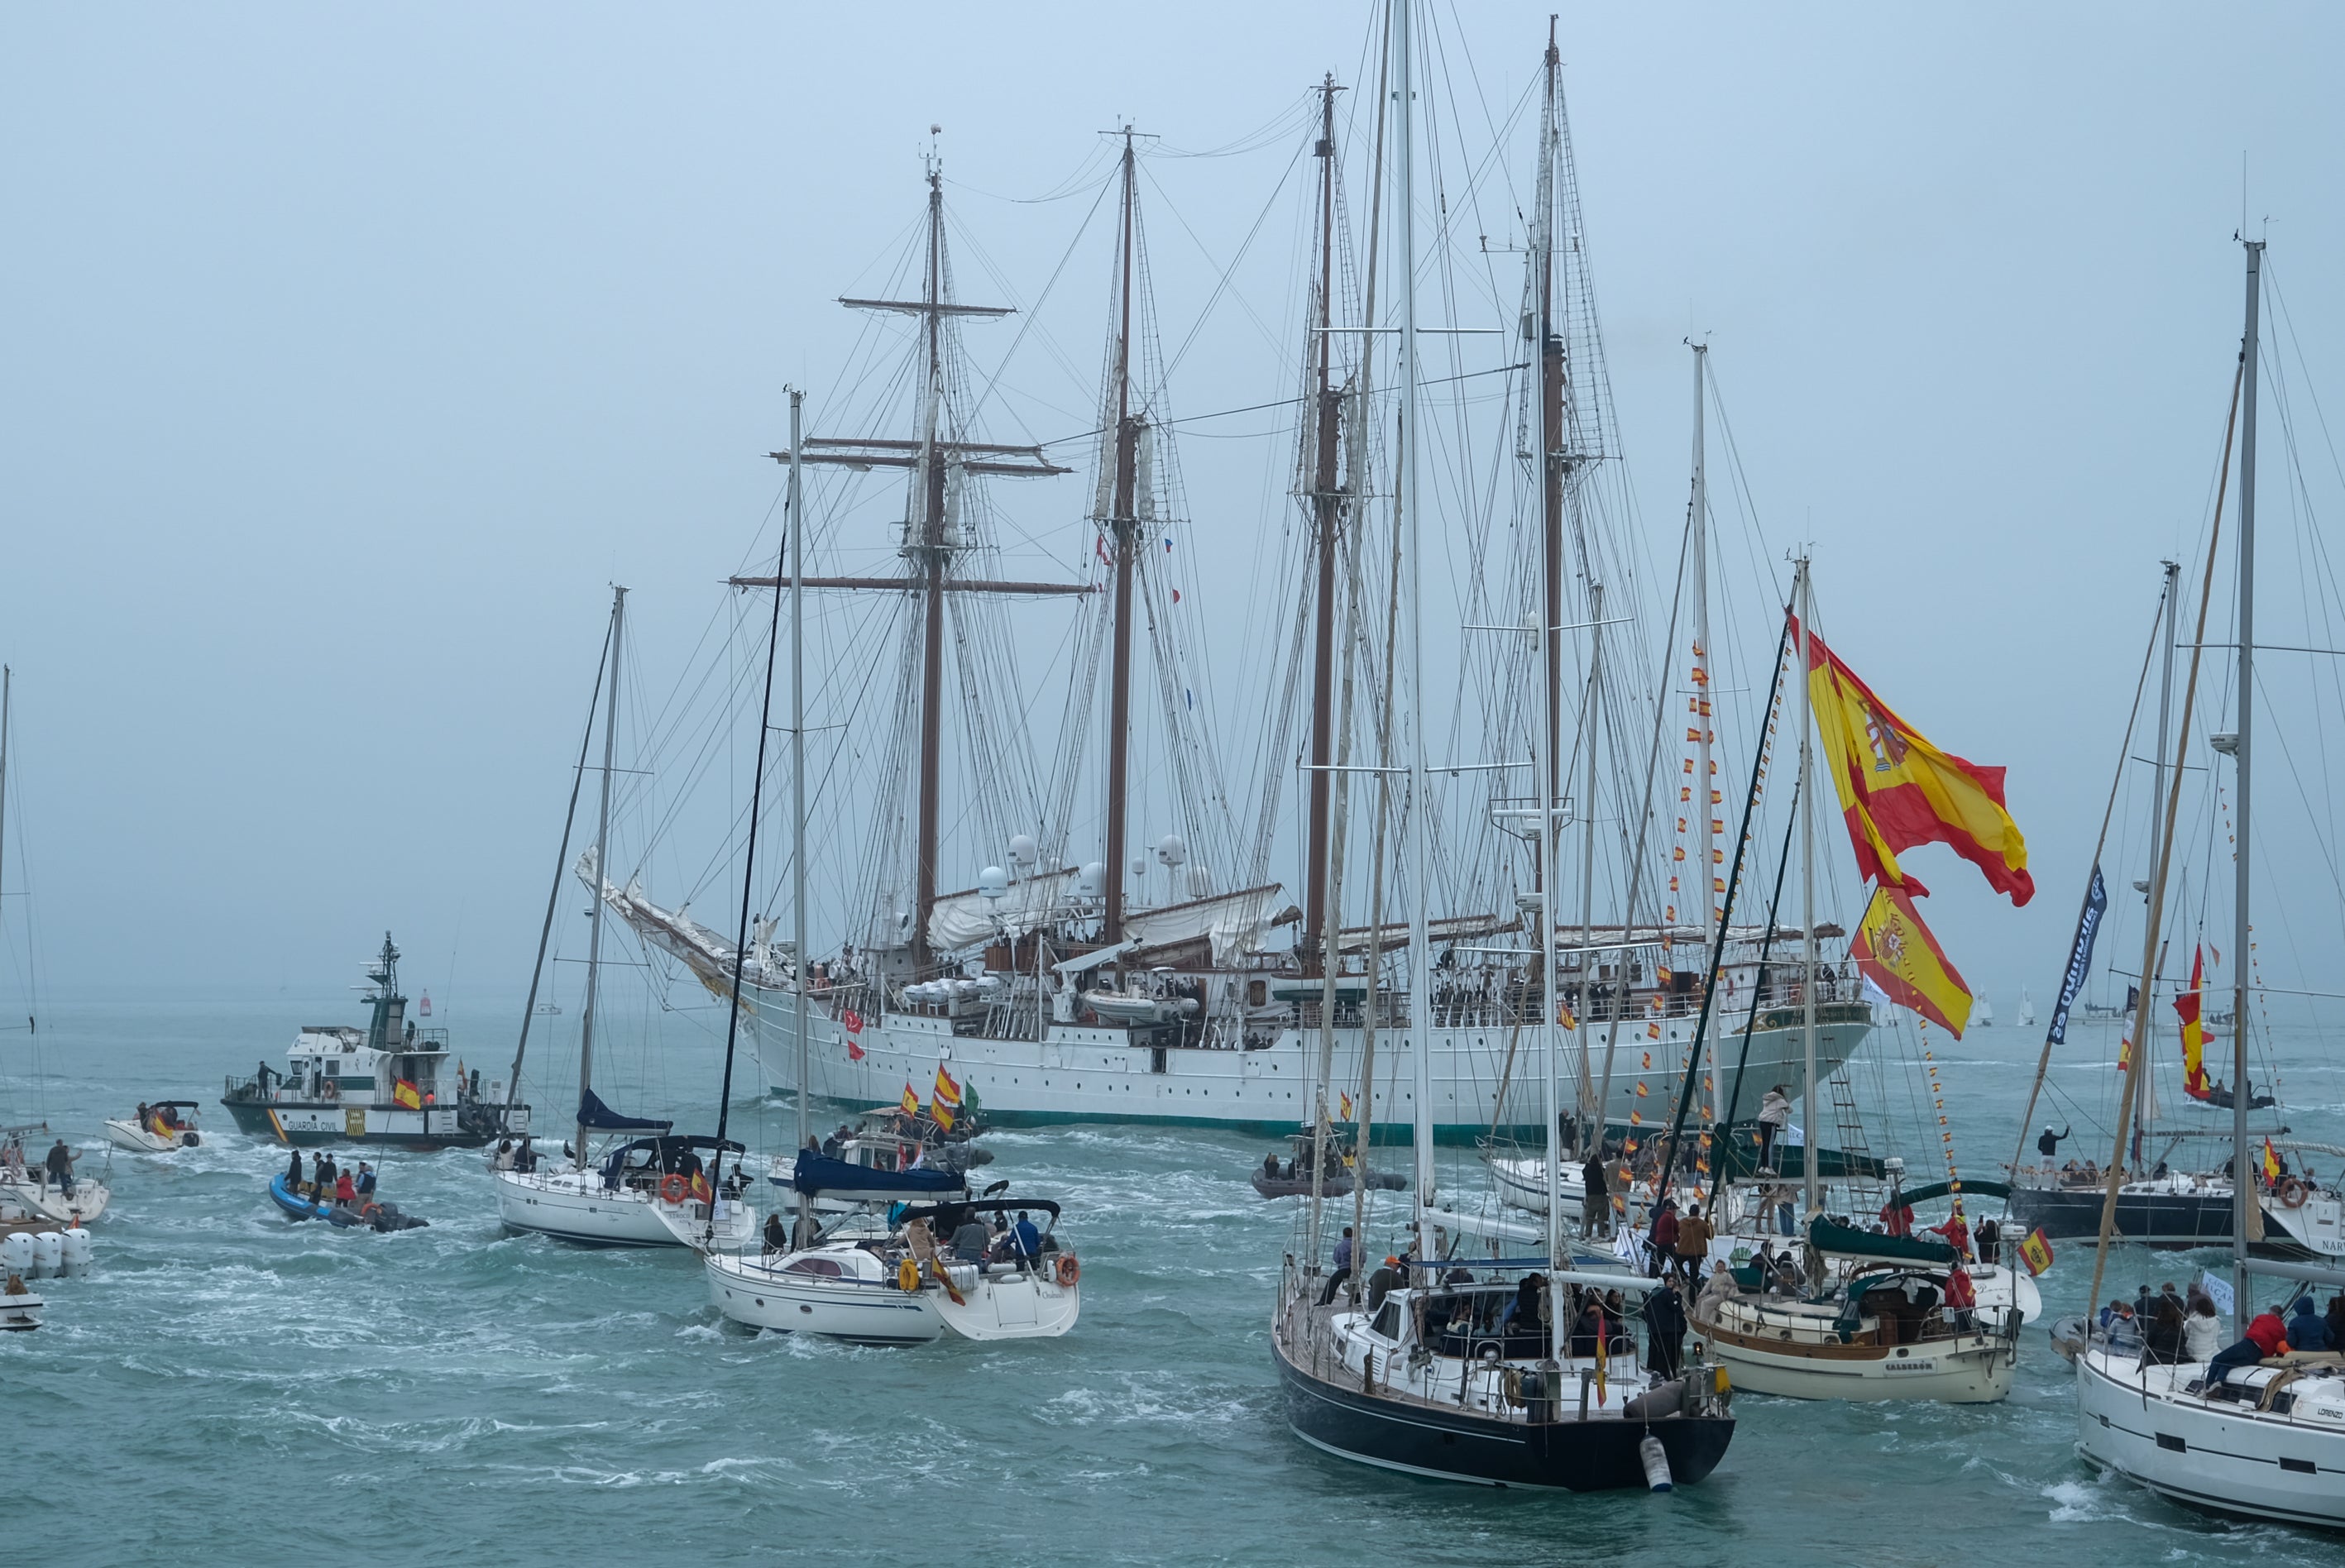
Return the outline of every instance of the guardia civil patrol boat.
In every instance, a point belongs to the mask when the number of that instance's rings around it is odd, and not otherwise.
[[[477,1147],[505,1136],[527,1136],[530,1108],[508,1103],[501,1082],[482,1091],[450,1056],[447,1030],[420,1027],[408,1016],[396,975],[400,953],[387,931],[381,951],[365,970],[371,1018],[365,1029],[341,1025],[305,1025],[299,1030],[281,1071],[263,1061],[253,1077],[228,1079],[221,1103],[245,1134],[298,1147],[364,1142],[406,1148]]]

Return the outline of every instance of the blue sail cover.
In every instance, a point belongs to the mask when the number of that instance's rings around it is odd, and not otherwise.
[[[582,1093],[577,1124],[591,1129],[608,1131],[645,1131],[664,1133],[672,1128],[673,1121],[624,1116],[610,1108],[590,1087]]]
[[[853,1201],[899,1201],[963,1190],[966,1179],[947,1171],[920,1169],[895,1172],[869,1168],[809,1150],[799,1151],[791,1182],[797,1191],[807,1195],[823,1194]]]

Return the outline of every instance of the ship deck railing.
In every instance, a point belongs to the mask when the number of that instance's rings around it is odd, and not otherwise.
[[[1426,1409],[1462,1413],[1528,1426],[1555,1424],[1579,1420],[1581,1401],[1592,1392],[1599,1379],[1623,1381],[1633,1388],[1642,1382],[1642,1369],[1635,1335],[1626,1325],[1636,1320],[1634,1313],[1620,1326],[1616,1342],[1623,1348],[1599,1359],[1567,1353],[1555,1357],[1568,1385],[1546,1400],[1514,1406],[1503,1396],[1503,1371],[1510,1366],[1521,1371],[1522,1358],[1464,1361],[1457,1392],[1447,1397],[1430,1396],[1379,1377],[1368,1390],[1363,1371],[1343,1360],[1344,1340],[1334,1326],[1337,1317],[1360,1311],[1339,1288],[1336,1301],[1323,1305],[1315,1299],[1325,1276],[1300,1272],[1290,1256],[1282,1282],[1280,1308],[1272,1330],[1288,1361],[1325,1382],[1349,1381],[1378,1398]],[[1549,1420],[1535,1419],[1542,1404],[1554,1412]],[[1461,1259],[1454,1266],[1470,1267],[1472,1260]],[[1489,1336],[1487,1343],[1500,1344],[1498,1337]],[[1406,1364],[1406,1351],[1395,1353]]]

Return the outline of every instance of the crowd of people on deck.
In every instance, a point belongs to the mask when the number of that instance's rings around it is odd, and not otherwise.
[[[2138,1345],[2148,1365],[2208,1365],[2212,1379],[2228,1367],[2249,1366],[2289,1351],[2345,1352],[2345,1291],[2332,1296],[2324,1313],[2308,1290],[2290,1302],[2275,1303],[2250,1320],[2239,1339],[2222,1346],[2219,1312],[2209,1293],[2195,1283],[2186,1294],[2168,1280],[2154,1295],[2145,1284],[2132,1301],[2114,1298],[2097,1315],[2098,1329],[2113,1346]]]
[[[354,1170],[339,1165],[329,1150],[319,1150],[305,1175],[303,1155],[298,1148],[293,1151],[285,1177],[287,1189],[297,1197],[304,1197],[323,1207],[363,1212],[374,1205],[379,1178],[369,1162],[359,1161]]]

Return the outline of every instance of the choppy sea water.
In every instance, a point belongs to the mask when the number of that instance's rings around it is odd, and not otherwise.
[[[1501,1493],[1369,1472],[1306,1449],[1283,1424],[1265,1330],[1293,1205],[1262,1203],[1244,1180],[1264,1141],[1198,1130],[1077,1128],[996,1133],[997,1174],[1066,1201],[1062,1234],[1084,1259],[1084,1317],[1071,1338],[1043,1344],[863,1351],[723,1327],[685,1254],[590,1252],[501,1233],[477,1154],[385,1155],[383,1189],[431,1228],[387,1237],[287,1222],[263,1190],[283,1151],[240,1138],[211,1109],[204,1148],[167,1158],[113,1153],[114,1209],[96,1227],[96,1274],[48,1285],[48,1325],[0,1339],[0,1405],[16,1439],[11,1483],[0,1486],[0,1542],[47,1564],[211,1560],[256,1564],[691,1561],[1212,1563],[1776,1562],[2335,1564],[2345,1543],[2278,1528],[2216,1522],[2094,1475],[2075,1459],[2071,1377],[2037,1330],[2027,1332],[2015,1397],[2002,1407],[1838,1406],[1741,1397],[1734,1447],[1709,1482],[1666,1496]],[[0,1059],[0,1108],[41,1113],[105,1173],[99,1121],[149,1098],[218,1098],[223,1076],[281,1056],[296,1024],[352,1016],[345,994],[230,1003],[55,999],[43,1021],[41,1084],[16,1047]],[[2005,1028],[1974,1033],[1943,1059],[1949,1109],[1974,1170],[2006,1157],[2040,1036]],[[2298,1132],[2345,1142],[2345,1077],[2310,1035],[2281,1042]],[[659,1074],[671,1103],[633,1106],[700,1128],[713,1118],[717,1065],[704,1030],[670,1027]],[[2072,1246],[2044,1282],[2050,1312],[2083,1306],[2092,1256]],[[2126,1251],[2111,1280],[2177,1278],[2222,1259]],[[459,1054],[499,1055],[511,1022],[484,1007],[455,1023]],[[736,1095],[736,1121],[771,1148],[788,1146],[787,1110]],[[2091,1067],[2062,1068],[2072,1092],[2090,1098]]]

